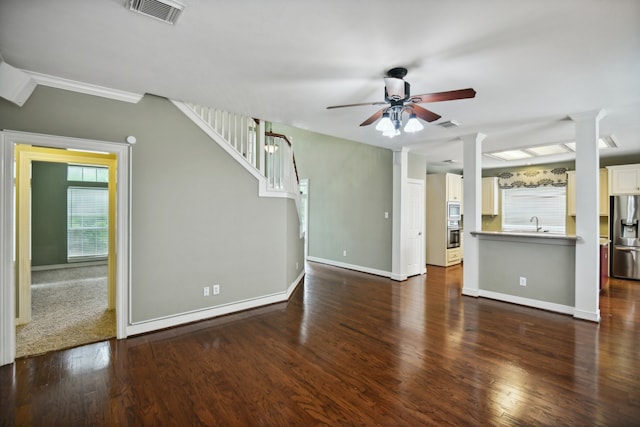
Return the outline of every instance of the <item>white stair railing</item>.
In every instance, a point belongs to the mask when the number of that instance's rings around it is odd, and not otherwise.
[[[278,134],[270,132],[265,132],[266,139],[265,146],[265,170],[269,188],[273,190],[287,191],[298,188],[299,180],[291,143],[285,135]]]
[[[257,140],[258,122],[252,118],[223,111],[212,108],[187,103],[186,105],[196,114],[214,131],[228,144],[256,169],[261,169],[256,155],[257,149]]]
[[[295,199],[299,211],[300,199],[299,180],[292,148],[290,140],[284,135],[265,130],[265,123],[252,118],[208,107],[176,101],[172,101],[180,110],[260,181],[260,196],[267,197],[288,197]]]

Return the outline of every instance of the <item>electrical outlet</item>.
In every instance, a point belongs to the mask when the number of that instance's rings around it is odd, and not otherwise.
[[[525,286],[527,285],[527,281],[526,277],[520,277],[519,280],[519,285],[521,286]]]
[[[346,257],[347,256],[347,252],[345,249],[343,252],[343,256]]]
[[[299,263],[297,262],[296,262],[296,269],[297,271],[299,267]]]
[[[219,284],[215,284],[214,286],[213,284],[213,293],[214,295],[218,295],[220,292],[220,286]]]
[[[389,212],[385,212],[384,214],[384,218],[387,219],[389,218]]]
[[[210,290],[209,286],[205,286],[203,289],[203,296],[207,297],[208,296],[210,295]]]

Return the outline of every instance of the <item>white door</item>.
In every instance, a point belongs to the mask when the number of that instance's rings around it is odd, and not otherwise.
[[[424,253],[424,244],[425,240],[423,236],[425,215],[424,214],[425,202],[424,181],[420,180],[413,180],[409,179],[408,183],[406,243],[407,276],[412,276],[422,274],[425,268]]]

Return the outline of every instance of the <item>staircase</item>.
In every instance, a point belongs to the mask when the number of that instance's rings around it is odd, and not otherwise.
[[[300,199],[299,180],[291,143],[285,135],[274,133],[267,129],[268,124],[259,120],[216,109],[178,101],[171,101],[178,108],[259,181],[259,197],[284,197],[294,199],[300,216]]]

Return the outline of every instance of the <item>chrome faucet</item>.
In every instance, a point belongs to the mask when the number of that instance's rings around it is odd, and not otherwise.
[[[539,221],[537,216],[532,216],[530,220],[530,222],[533,222],[535,218],[536,230],[536,232],[538,232],[540,231],[542,227],[539,226]]]

